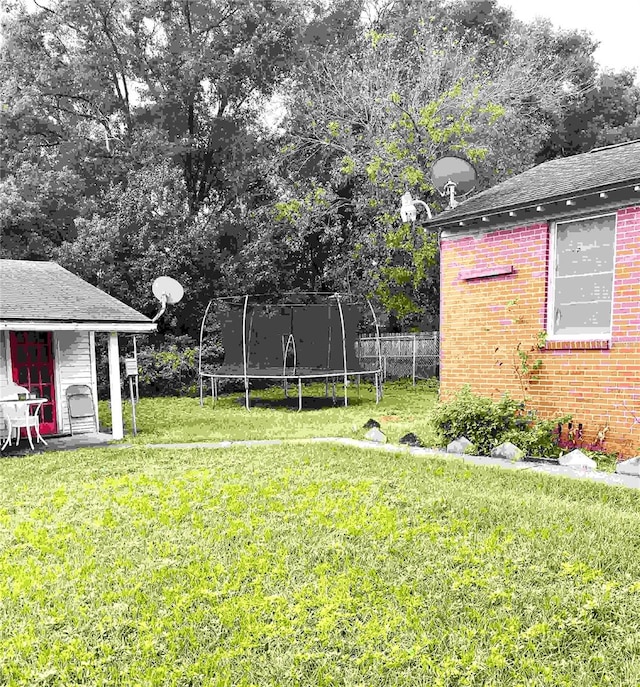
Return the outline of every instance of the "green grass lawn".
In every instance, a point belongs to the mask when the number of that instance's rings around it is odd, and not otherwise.
[[[252,403],[260,404],[247,411],[244,407],[244,394],[222,395],[214,408],[210,395],[205,397],[205,405],[201,407],[198,398],[142,398],[136,406],[136,417],[139,434],[135,439],[131,434],[131,407],[127,400],[124,411],[126,442],[139,444],[258,439],[305,438],[327,436],[362,438],[366,431],[362,426],[371,418],[376,419],[391,442],[396,443],[407,431],[417,434],[427,446],[434,444],[435,438],[428,419],[430,411],[438,397],[432,386],[425,382],[418,382],[415,388],[407,381],[386,384],[384,396],[379,404],[375,404],[375,390],[371,384],[361,383],[359,398],[355,385],[348,387],[349,406],[345,407],[342,393],[337,389],[337,405],[333,407],[330,399],[326,400],[324,384],[305,385],[303,410],[297,413],[297,386],[290,387],[289,394],[293,409],[279,407],[284,399],[283,388],[251,391]],[[108,427],[112,424],[107,402],[99,402],[101,423]],[[317,408],[319,401],[329,407]]]
[[[0,685],[202,686],[247,685],[354,686],[637,686],[640,682],[640,492],[544,475],[469,466],[450,458],[401,455],[338,446],[300,445],[205,450],[97,449],[0,460]]]

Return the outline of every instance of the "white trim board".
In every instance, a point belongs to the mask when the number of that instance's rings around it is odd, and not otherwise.
[[[131,323],[75,322],[45,321],[11,321],[5,320],[0,322],[0,330],[11,331],[82,331],[105,332],[138,333],[155,332],[157,328],[156,323]]]

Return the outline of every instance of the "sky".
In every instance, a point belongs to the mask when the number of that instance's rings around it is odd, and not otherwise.
[[[549,0],[499,0],[499,4],[511,8],[518,19],[529,21],[538,16],[548,18],[557,28],[587,30],[601,43],[595,54],[596,61],[604,68],[610,67],[616,70],[636,68],[636,81],[640,84],[640,0]]]

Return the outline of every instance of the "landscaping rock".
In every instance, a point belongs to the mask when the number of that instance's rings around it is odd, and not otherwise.
[[[386,435],[380,431],[379,427],[374,427],[368,431],[365,435],[365,439],[379,443],[386,443],[387,439]]]
[[[373,419],[369,419],[364,425],[364,428],[367,429],[375,428],[379,428],[382,426],[377,421]]]
[[[459,437],[453,441],[447,446],[446,451],[448,453],[452,453],[463,454],[468,446],[472,446],[472,442],[465,437]]]
[[[418,447],[422,447],[424,446],[420,439],[413,433],[409,433],[402,436],[399,440],[399,444],[405,444],[411,446]]]
[[[594,469],[597,467],[597,463],[577,448],[569,453],[559,458],[559,464],[563,466],[590,469]]]
[[[511,442],[505,442],[492,449],[491,453],[491,457],[501,458],[515,461],[520,460],[525,456],[525,452]]]
[[[616,473],[640,477],[640,456],[623,461],[619,462],[616,466]]]

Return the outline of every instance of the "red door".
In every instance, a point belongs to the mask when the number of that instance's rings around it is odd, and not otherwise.
[[[39,427],[41,435],[57,433],[55,392],[54,379],[54,367],[52,351],[52,332],[16,332],[10,331],[10,342],[13,382],[26,388],[31,392],[37,393],[39,397],[43,397],[49,399],[41,406]]]

